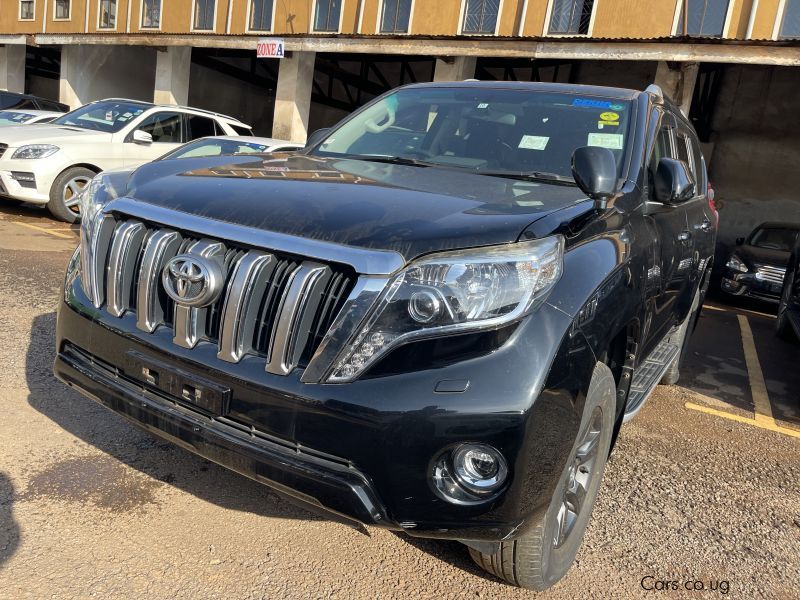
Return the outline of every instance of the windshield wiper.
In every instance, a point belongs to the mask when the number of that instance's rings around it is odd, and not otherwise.
[[[526,181],[539,181],[558,184],[575,186],[577,185],[572,177],[547,172],[529,171],[477,171],[477,174],[487,176],[514,179]]]
[[[396,156],[370,155],[347,155],[341,158],[382,163],[403,165],[410,166],[425,167],[438,166],[436,163],[428,162],[408,157]]]

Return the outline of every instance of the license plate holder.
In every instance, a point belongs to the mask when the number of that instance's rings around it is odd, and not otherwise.
[[[156,389],[167,394],[175,400],[214,416],[223,416],[229,412],[231,395],[231,389],[211,381],[147,356],[137,351],[129,351],[126,355],[126,374],[133,377],[148,387]]]

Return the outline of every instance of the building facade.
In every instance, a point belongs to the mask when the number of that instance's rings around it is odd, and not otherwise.
[[[800,0],[445,0],[0,0],[0,89],[34,93],[77,106],[95,99],[113,96],[191,105],[230,114],[254,125],[257,133],[301,141],[315,128],[330,126],[349,112],[395,86],[417,81],[479,79],[550,81],[613,85],[641,89],[655,81],[690,116],[701,136],[717,193],[730,206],[723,211],[723,242],[734,240],[760,219],[800,220],[795,193],[800,101]],[[256,59],[256,42],[263,37],[283,39],[286,57]]]

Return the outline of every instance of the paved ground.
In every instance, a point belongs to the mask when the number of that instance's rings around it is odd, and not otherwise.
[[[0,360],[0,586],[0,598],[346,598],[533,597],[481,574],[458,543],[418,541],[371,527],[366,534],[295,508],[259,485],[136,430],[120,418],[69,390],[52,378],[54,309],[66,263],[78,237],[68,228],[47,219],[44,213],[0,201]],[[607,472],[599,503],[574,570],[543,598],[732,597],[800,598],[800,439],[790,434],[800,430],[800,347],[781,343],[772,336],[770,317],[717,305],[705,311],[693,341],[691,367],[685,371],[685,387],[659,388],[635,421],[624,429]],[[646,592],[641,585],[656,587],[658,581],[677,581],[680,591]],[[686,591],[684,582],[696,582],[715,591]]]

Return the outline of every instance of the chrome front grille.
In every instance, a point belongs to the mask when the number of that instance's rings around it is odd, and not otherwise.
[[[778,267],[767,265],[757,265],[755,275],[757,279],[777,284],[782,284],[785,276],[786,270],[785,268]]]
[[[248,354],[264,359],[265,371],[283,376],[307,363],[331,326],[355,284],[356,273],[347,267],[263,249],[252,248],[230,240],[219,240],[121,215],[105,215],[97,237],[96,264],[89,267],[99,276],[95,289],[100,293],[94,304],[116,318],[135,313],[136,328],[148,335],[163,327],[171,328],[174,344],[190,349],[201,343],[216,344],[218,359],[236,364]],[[222,267],[224,282],[221,295],[210,305],[200,309],[176,303],[165,292],[162,282],[162,272],[170,258],[187,253],[215,259]]]
[[[8,144],[0,143],[0,158],[2,158],[8,148]]]

